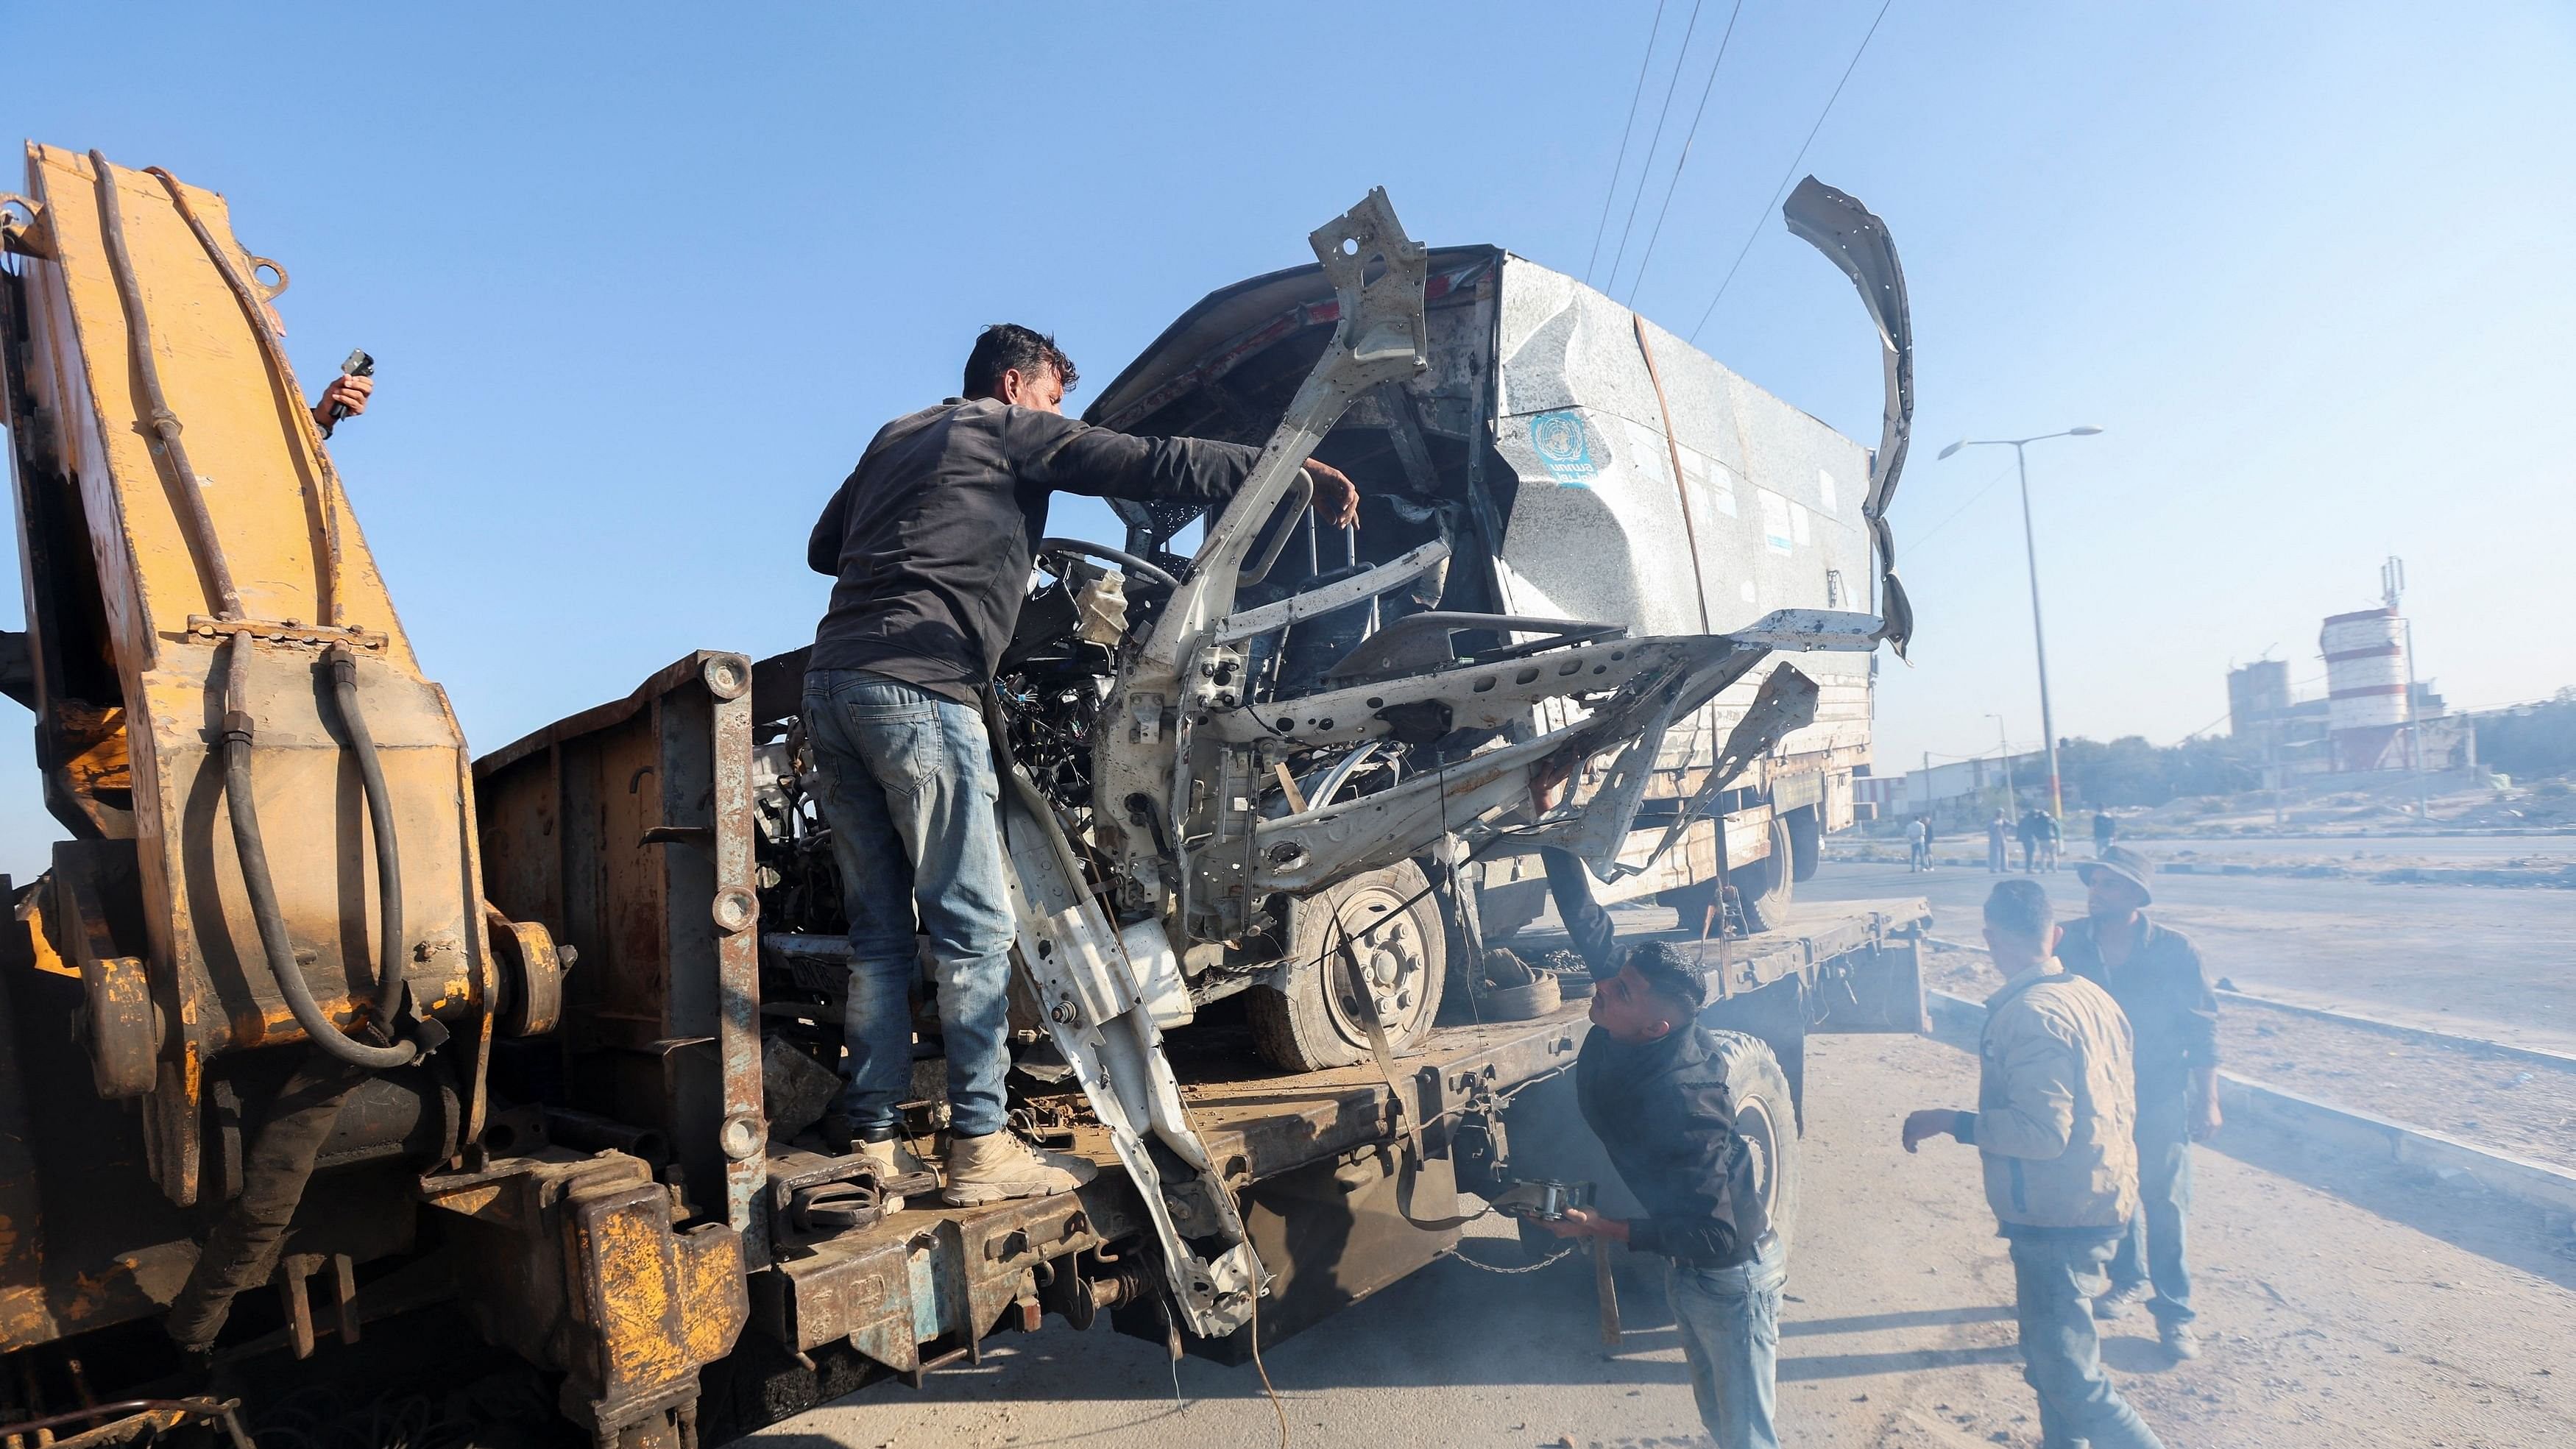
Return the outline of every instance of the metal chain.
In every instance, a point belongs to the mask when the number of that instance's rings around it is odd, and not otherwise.
[[[1571,1242],[1536,1263],[1518,1267],[1505,1267],[1482,1262],[1459,1251],[1462,1244],[1454,1244],[1438,1256],[1452,1258],[1480,1271],[1501,1275],[1522,1275],[1536,1272],[1551,1266],[1577,1250],[1578,1244]]]

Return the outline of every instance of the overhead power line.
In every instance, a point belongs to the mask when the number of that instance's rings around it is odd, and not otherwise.
[[[1627,300],[1632,306],[1637,290],[1641,285],[1682,171],[1685,167],[1726,53],[1742,7],[1742,0],[1736,0],[1711,69],[1663,197],[1656,220],[1641,258],[1639,269],[1632,279]]]
[[[1689,339],[1694,341],[1714,312],[1772,211],[1776,210],[1798,173],[1805,154],[1822,127],[1892,4],[1894,0],[1884,0],[1881,7],[1815,122],[1793,158],[1771,200],[1759,214],[1715,295],[1694,327]]]
[[[1688,44],[1693,35],[1702,0],[1695,0],[1659,113],[1657,125],[1641,168],[1639,183],[1623,228],[1622,239],[1614,255],[1612,270],[1605,279],[1604,289],[1614,286],[1644,190],[1646,177],[1650,175],[1682,69],[1687,60]]]
[[[1585,280],[1589,284],[1596,265],[1599,247],[1606,236],[1606,226],[1624,170],[1624,156],[1632,136],[1634,123],[1659,32],[1664,0],[1658,1],[1645,53],[1641,59],[1639,75],[1632,92],[1632,100],[1609,185],[1591,254],[1587,261]]]

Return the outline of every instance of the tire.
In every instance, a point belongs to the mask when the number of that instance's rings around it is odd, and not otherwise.
[[[1771,914],[1788,906],[1793,899],[1795,874],[1791,853],[1789,828],[1783,819],[1775,817],[1770,825],[1770,852],[1766,858],[1728,872],[1728,880],[1736,889],[1749,931],[1767,930]]]
[[[1715,1031],[1740,1134],[1754,1155],[1755,1177],[1768,1217],[1784,1251],[1792,1247],[1800,1199],[1800,1172],[1798,1128],[1788,1080],[1771,1048],[1758,1038],[1736,1030]]]
[[[1767,1216],[1784,1249],[1791,1247],[1800,1208],[1800,1141],[1790,1085],[1775,1053],[1762,1039],[1740,1030],[1714,1029],[1736,1125],[1754,1156],[1754,1176]],[[1612,1216],[1632,1217],[1645,1211],[1618,1177],[1605,1150],[1579,1116],[1572,1082],[1560,1077],[1524,1093],[1508,1117],[1514,1178],[1593,1182],[1597,1207]],[[1562,1241],[1533,1224],[1521,1223],[1518,1228],[1527,1261],[1536,1262],[1562,1246]]]
[[[1402,1055],[1431,1030],[1443,996],[1447,969],[1447,926],[1423,872],[1410,861],[1346,880],[1291,904],[1288,952],[1267,981],[1244,992],[1248,1021],[1262,1057],[1286,1071],[1301,1072],[1354,1064],[1371,1059],[1367,1031],[1348,992],[1345,938],[1359,946],[1361,963],[1379,988],[1390,1050]]]
[[[1802,882],[1813,878],[1820,867],[1822,827],[1820,810],[1813,805],[1789,811],[1785,818],[1792,881]]]

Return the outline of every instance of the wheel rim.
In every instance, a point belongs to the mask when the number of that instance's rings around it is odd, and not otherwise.
[[[1355,957],[1374,997],[1377,1015],[1392,1042],[1411,1034],[1428,1000],[1429,966],[1421,922],[1406,905],[1406,898],[1385,886],[1372,885],[1356,890],[1335,905],[1334,928],[1327,936],[1325,1004],[1337,1031],[1355,1043],[1368,1041],[1369,1007],[1354,996],[1350,962]]]
[[[1776,1127],[1766,1102],[1758,1097],[1746,1097],[1736,1104],[1736,1129],[1746,1144],[1758,1197],[1767,1223],[1776,1221],[1778,1189],[1778,1146]]]

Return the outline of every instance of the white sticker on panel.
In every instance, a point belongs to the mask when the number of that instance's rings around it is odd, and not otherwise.
[[[1762,508],[1762,522],[1765,545],[1773,552],[1787,554],[1793,552],[1794,538],[1790,516],[1790,501],[1783,496],[1766,488],[1757,488]]]

